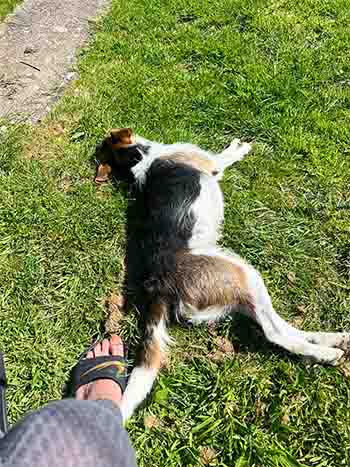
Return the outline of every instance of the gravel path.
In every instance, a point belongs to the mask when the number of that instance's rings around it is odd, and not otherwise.
[[[110,0],[25,0],[21,6],[14,11],[0,27],[0,117],[6,117],[13,121],[38,121],[48,112],[61,93],[66,83],[77,76],[73,70],[77,49],[83,46],[89,35],[89,20],[95,17],[104,7],[109,5]]]

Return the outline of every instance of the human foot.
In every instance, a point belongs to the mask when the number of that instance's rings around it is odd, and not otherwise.
[[[80,386],[76,392],[76,400],[110,400],[118,405],[122,398],[122,392],[119,384],[110,379],[99,379]],[[97,343],[93,350],[87,353],[86,359],[92,359],[105,356],[114,356],[123,357],[124,353],[123,344],[121,338],[115,334],[109,339],[105,339],[101,342]]]

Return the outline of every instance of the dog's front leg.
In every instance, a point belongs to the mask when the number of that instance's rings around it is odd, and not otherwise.
[[[228,167],[232,165],[236,162],[241,160],[250,152],[252,148],[251,144],[244,142],[242,142],[238,139],[234,139],[231,143],[223,152],[215,156],[215,161],[219,170],[219,174],[217,176],[218,180],[222,178],[224,170]]]

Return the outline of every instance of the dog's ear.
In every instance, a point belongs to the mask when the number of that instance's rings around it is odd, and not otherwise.
[[[103,182],[109,181],[108,180],[112,173],[112,167],[107,163],[103,162],[98,165],[96,174],[95,181],[97,183],[105,183]]]
[[[132,129],[130,128],[122,128],[118,129],[114,129],[110,131],[110,136],[112,145],[115,145],[119,147],[124,147],[128,145],[136,143],[135,142],[135,137]]]
[[[95,157],[99,162],[96,173],[95,180],[96,183],[104,183],[113,177],[119,180],[133,181],[131,172],[131,168],[139,162],[142,158],[142,153],[138,148],[135,136],[131,128],[124,128],[120,129],[111,129],[95,152]]]

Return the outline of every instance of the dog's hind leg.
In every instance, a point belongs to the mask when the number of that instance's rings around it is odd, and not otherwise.
[[[308,342],[322,346],[333,347],[339,348],[346,351],[350,350],[350,333],[336,332],[313,332],[299,331],[301,336],[305,338]]]
[[[189,317],[192,322],[196,322],[219,319],[229,313],[240,311],[255,320],[261,327],[268,340],[292,353],[304,356],[319,362],[335,365],[339,363],[344,353],[340,348],[334,348],[330,345],[319,345],[308,341],[303,332],[295,328],[280,317],[273,308],[270,296],[260,275],[254,268],[243,261],[240,257],[229,252],[215,248],[206,248],[202,249],[193,249],[189,259],[184,255],[183,264],[180,264],[179,289],[184,291],[182,299],[185,304],[190,304]]]
[[[350,348],[350,333],[338,332],[312,332],[299,330],[281,318],[273,309],[270,297],[264,299],[268,302],[265,310],[270,310],[270,317],[278,327],[285,335],[298,337],[318,346],[327,347],[332,347],[348,351]],[[262,279],[258,273],[250,265],[250,267],[254,272],[250,274],[259,276],[258,277],[257,281],[259,285],[255,288],[263,295],[268,293]]]
[[[253,267],[248,266],[247,274],[248,272],[249,292],[252,297],[252,304],[243,308],[243,312],[257,322],[262,328],[267,339],[273,343],[293,353],[305,356],[318,362],[336,365],[339,363],[344,353],[340,348],[333,348],[336,342],[340,343],[341,339],[340,335],[335,338],[333,332],[327,337],[330,339],[325,338],[325,333],[306,333],[295,328],[280,317],[273,308],[270,296],[259,273]]]
[[[155,302],[150,307],[148,320],[145,326],[145,332],[141,348],[139,352],[137,364],[130,376],[127,387],[124,393],[120,407],[124,422],[128,419],[147,396],[151,390],[160,368],[165,354],[167,345],[170,341],[166,328],[166,318],[167,306],[161,302]]]

